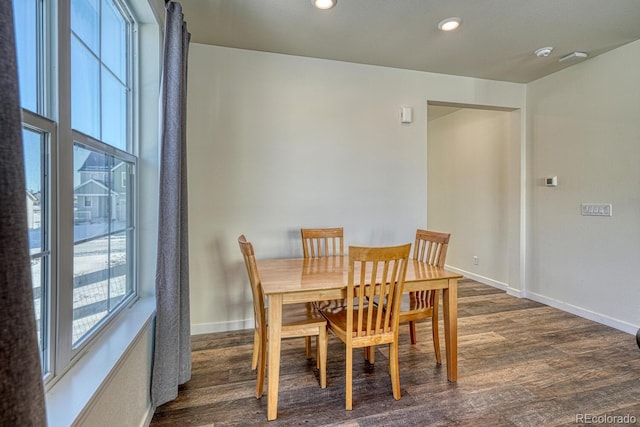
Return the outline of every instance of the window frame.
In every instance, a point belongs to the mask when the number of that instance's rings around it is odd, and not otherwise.
[[[48,343],[43,359],[43,378],[46,389],[50,390],[69,369],[98,341],[104,340],[111,324],[139,299],[140,291],[138,272],[139,223],[138,196],[139,180],[136,175],[138,164],[139,72],[139,23],[132,12],[131,0],[111,0],[127,22],[127,53],[126,57],[127,79],[126,147],[129,152],[121,150],[71,128],[71,81],[72,75],[71,52],[71,0],[35,0],[37,9],[37,103],[37,113],[22,107],[22,126],[45,135],[45,159],[42,166],[45,170],[47,193],[47,264],[46,279],[48,287],[46,306],[42,309],[46,315],[46,336],[42,338]],[[117,308],[110,312],[93,327],[90,333],[73,345],[72,335],[73,329],[74,235],[74,181],[73,148],[76,142],[133,164],[128,182],[131,193],[131,223],[130,240],[131,248],[127,250],[127,259],[131,264],[132,293],[118,302]],[[45,222],[45,206],[40,214]]]
[[[126,232],[132,231],[131,249],[127,249],[134,255],[131,260],[132,264],[132,270],[131,277],[133,281],[133,292],[121,301],[113,311],[94,325],[87,334],[74,343],[72,338],[73,328],[73,306],[70,312],[71,360],[90,342],[97,336],[101,334],[101,330],[121,312],[131,304],[137,300],[139,291],[137,276],[137,207],[136,199],[137,191],[137,180],[133,179],[134,184],[131,189],[132,193],[131,197],[132,203],[131,209],[133,209],[132,218],[132,225],[124,230]],[[72,149],[76,146],[80,146],[96,152],[105,154],[132,164],[133,176],[137,168],[137,157],[127,152],[118,149],[94,138],[77,131],[73,131]],[[73,299],[73,288],[70,295]],[[121,230],[112,234],[119,234],[122,230]],[[75,240],[72,245],[75,247]],[[71,267],[73,274],[73,264]],[[73,276],[70,281],[73,282]]]
[[[69,138],[63,143],[68,166],[61,170],[61,175],[70,185],[68,198],[74,199],[73,180],[74,169],[73,160],[73,149],[76,144],[80,144],[98,152],[102,152],[134,163],[134,171],[137,164],[135,153],[138,141],[134,139],[137,123],[133,118],[137,95],[137,85],[135,60],[137,56],[136,47],[137,24],[125,0],[112,0],[129,25],[127,39],[129,51],[127,57],[127,77],[130,82],[127,104],[127,148],[130,152],[123,151],[96,138],[73,129],[71,115],[71,80],[73,72],[71,65],[71,41],[73,36],[71,29],[71,0],[62,0],[69,11],[64,18],[67,28],[60,37],[60,42],[65,44],[59,51],[67,59],[64,63],[66,69],[62,70],[63,60],[59,61],[61,65],[61,73],[65,73],[64,85],[60,82],[70,100],[66,105],[60,105],[61,114],[64,106],[66,128]],[[131,243],[133,247],[132,267],[133,291],[117,308],[94,326],[91,332],[74,343],[73,338],[73,277],[74,243],[73,232],[61,233],[67,236],[64,247],[69,253],[70,265],[65,266],[66,278],[61,281],[66,288],[69,297],[64,300],[65,309],[61,308],[58,320],[63,327],[57,341],[59,346],[56,359],[57,366],[64,364],[65,371],[92,343],[102,337],[108,325],[114,321],[125,309],[138,299],[139,289],[137,277],[137,224],[138,220],[136,199],[138,181],[134,179],[132,187],[133,195],[133,237]],[[63,209],[72,209],[68,214],[71,219],[70,223],[73,228],[73,201],[60,207],[60,215],[64,216]],[[61,228],[65,225],[61,222]]]
[[[54,376],[55,368],[55,355],[57,346],[55,332],[57,328],[57,307],[55,303],[58,293],[57,285],[58,281],[54,279],[57,275],[58,258],[56,245],[52,243],[57,241],[57,211],[55,207],[57,203],[56,166],[57,134],[57,123],[23,108],[22,113],[22,127],[43,134],[44,142],[43,174],[49,178],[44,179],[41,193],[43,193],[41,209],[41,223],[45,230],[42,240],[41,254],[46,264],[44,268],[43,276],[46,283],[45,290],[41,291],[46,294],[46,300],[41,314],[46,319],[42,334],[44,335],[43,340],[47,343],[46,350],[40,349],[42,356],[43,379],[46,383]]]

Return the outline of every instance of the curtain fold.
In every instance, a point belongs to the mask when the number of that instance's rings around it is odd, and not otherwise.
[[[0,426],[46,426],[45,402],[35,316],[27,228],[26,191],[16,53],[14,32],[13,9],[11,0],[2,0],[0,19],[0,93],[2,97],[0,104]]]
[[[188,51],[190,36],[183,18],[181,3],[171,1],[165,4],[166,11],[161,102],[161,142],[157,265],[156,270],[156,318],[154,355],[151,392],[152,404],[157,407],[177,397],[179,385],[189,380],[191,376],[190,320],[188,254],[188,215],[186,145],[186,100]]]

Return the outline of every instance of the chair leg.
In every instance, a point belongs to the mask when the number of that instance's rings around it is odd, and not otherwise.
[[[435,303],[433,308],[432,325],[432,333],[434,348],[437,364],[441,365],[442,361],[441,358],[441,354],[439,342],[438,316],[438,298],[436,297]]]
[[[397,341],[389,344],[389,370],[392,384],[393,396],[395,400],[399,400],[401,397],[400,382],[399,373],[398,350],[398,345]]]
[[[311,341],[310,336],[306,336],[305,338],[306,348],[306,358],[309,359],[311,358]]]
[[[257,369],[256,398],[261,398],[263,394],[264,388],[265,377],[266,369],[266,359],[267,353],[266,349],[267,339],[266,334],[263,334],[260,341],[260,349],[258,358]]]
[[[346,352],[346,379],[345,384],[346,406],[346,410],[352,410],[352,363],[353,349],[347,345]]]
[[[372,364],[375,362],[375,347],[363,347],[363,350],[364,360]]]
[[[409,322],[410,336],[411,344],[416,344],[417,341],[416,336],[416,328],[415,321],[411,321]]]
[[[319,366],[318,368],[320,373],[320,382],[321,388],[326,388],[326,373],[327,359],[328,337],[327,330],[326,326],[321,328],[320,329],[319,334],[317,338],[317,358]]]
[[[253,351],[251,368],[252,370],[256,370],[258,362],[258,358],[260,346],[260,338],[259,334],[257,330],[254,330],[254,338]]]

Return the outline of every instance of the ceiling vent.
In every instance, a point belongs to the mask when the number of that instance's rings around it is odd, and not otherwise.
[[[576,51],[564,56],[559,59],[559,62],[570,61],[576,60],[583,59],[587,58],[588,54],[586,52],[582,52]]]

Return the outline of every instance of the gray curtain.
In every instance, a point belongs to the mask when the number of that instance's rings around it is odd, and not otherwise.
[[[0,426],[46,426],[45,403],[35,317],[27,229],[26,190],[16,56],[12,0],[0,0],[0,88],[1,99],[0,104]]]
[[[188,257],[187,167],[186,160],[186,98],[188,50],[190,35],[183,20],[182,7],[178,2],[166,2],[166,10],[162,88],[161,147],[159,201],[158,248],[156,275],[156,314],[154,355],[151,396],[153,405],[157,407],[176,398],[179,386],[190,379],[191,373],[190,319]]]

